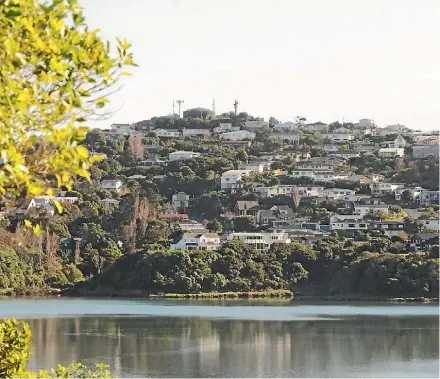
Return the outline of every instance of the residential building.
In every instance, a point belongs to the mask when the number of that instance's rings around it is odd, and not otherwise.
[[[188,251],[195,250],[207,250],[211,251],[220,249],[221,244],[219,235],[216,233],[201,233],[185,232],[180,240],[176,243],[171,245],[171,250],[184,250]]]
[[[297,165],[295,165],[295,169],[302,170],[333,170],[334,166],[332,162],[318,161],[311,161],[307,162],[303,162]]]
[[[339,148],[340,146],[336,144],[323,144],[321,145],[316,145],[312,146],[313,149],[320,150],[327,152],[335,152],[339,151]]]
[[[318,120],[318,122],[306,124],[304,127],[305,130],[315,132],[322,132],[327,130],[328,126],[329,125]]]
[[[294,218],[294,214],[292,210],[289,206],[285,205],[276,205],[267,210],[259,210],[257,214],[257,220],[260,224],[265,225],[270,225],[274,227],[280,227],[290,225]]]
[[[263,197],[286,196],[291,196],[296,193],[300,195],[300,197],[307,197],[318,196],[319,191],[325,188],[321,186],[308,186],[286,185],[274,185],[276,186],[261,187],[257,187],[252,190],[256,193],[259,193]]]
[[[218,127],[213,128],[213,132],[216,133],[221,133],[231,131],[233,127],[232,128],[232,123],[225,123],[221,122]]]
[[[416,138],[416,142],[415,145],[438,145],[440,141],[438,133],[436,135],[420,136]]]
[[[430,156],[439,157],[439,151],[440,145],[437,141],[437,143],[428,145],[429,144],[413,145],[412,148],[412,155],[414,159],[422,159],[427,158]]]
[[[394,193],[396,189],[400,188],[404,188],[406,186],[403,184],[395,183],[379,182],[375,182],[370,184],[370,187],[372,196],[382,196],[382,195]]]
[[[111,179],[113,180],[103,180],[101,183],[102,188],[119,192],[122,190],[123,183],[121,180],[115,179]]]
[[[420,216],[417,221],[423,225],[426,229],[431,230],[440,231],[440,222],[438,216]]]
[[[178,138],[182,136],[182,134],[179,130],[175,129],[156,129],[152,131],[157,137],[170,138]]]
[[[373,221],[371,227],[373,229],[381,230],[384,231],[385,235],[389,237],[396,236],[398,236],[404,234],[404,221]]]
[[[298,130],[298,125],[297,123],[288,121],[289,122],[283,122],[278,124],[274,126],[273,131],[280,131],[287,132],[294,131]]]
[[[169,154],[169,158],[168,156],[169,161],[175,161],[179,160],[196,158],[200,156],[201,154],[197,152],[189,151],[177,151]]]
[[[344,173],[336,173],[332,170],[326,170],[304,169],[294,169],[292,172],[291,177],[296,178],[307,177],[319,182],[328,182],[338,180],[342,180],[347,179],[348,175]]]
[[[360,119],[358,123],[354,128],[354,134],[361,135],[375,135],[376,129],[376,128],[373,121],[369,119]]]
[[[345,128],[339,128],[332,131],[334,132],[329,133],[325,133],[322,137],[327,138],[331,141],[335,143],[347,143],[353,140],[355,138],[354,137],[353,133],[349,130]]]
[[[247,130],[239,130],[235,131],[232,131],[219,134],[219,138],[225,140],[237,141],[248,140],[254,140],[256,135],[254,132],[251,132]]]
[[[382,148],[378,150],[378,156],[384,158],[389,158],[404,157],[405,153],[404,152],[404,148]]]
[[[111,205],[118,206],[120,202],[121,201],[114,199],[110,198],[107,198],[100,200],[100,202],[106,205]]]
[[[378,150],[378,148],[376,145],[362,142],[356,143],[355,141],[353,144],[353,150],[356,152],[361,153],[374,152]]]
[[[191,137],[199,137],[206,138],[211,136],[211,130],[209,129],[190,129],[184,128],[182,131],[183,138],[184,137],[188,136]]]
[[[381,199],[367,198],[363,198],[356,202],[354,204],[354,212],[359,215],[364,216],[373,212],[381,212],[387,214],[389,213],[389,209],[387,205],[379,200]]]
[[[242,187],[242,183],[245,179],[251,175],[252,171],[248,170],[229,170],[225,172],[224,172],[221,177],[221,189],[224,190],[234,190]]]
[[[420,197],[420,204],[423,205],[439,205],[440,195],[440,191],[438,190],[423,190]]]
[[[350,159],[360,157],[360,155],[358,152],[352,151],[339,151],[335,152],[331,152],[330,151],[329,156],[339,157],[340,158],[346,159]]]
[[[111,132],[112,134],[121,135],[129,135],[137,133],[133,124],[112,124],[111,127]]]
[[[127,179],[134,180],[139,180],[146,179],[146,176],[145,175],[133,174],[135,175],[128,176]]]
[[[301,135],[299,132],[295,131],[287,131],[289,132],[283,131],[274,131],[274,132],[270,134],[269,139],[275,141],[287,141],[292,144],[299,144],[300,139]]]
[[[268,128],[269,126],[269,122],[261,120],[256,120],[252,121],[246,121],[244,125],[244,128],[251,129],[257,129]]]
[[[399,134],[406,135],[410,131],[408,128],[403,125],[399,124],[394,124],[396,125],[389,125],[383,128],[378,128],[377,131],[377,135],[382,136],[384,136],[392,134]]]
[[[364,217],[360,215],[334,215],[330,217],[330,230],[340,230],[344,231],[355,230],[368,230],[369,226],[368,221],[364,220]]]
[[[176,224],[180,230],[184,231],[185,232],[204,233],[208,232],[205,228],[203,224],[200,223],[193,220],[188,220],[180,222]]]
[[[439,234],[437,233],[420,233],[410,237],[409,242],[410,249],[413,251],[429,251],[433,246],[440,245],[439,238]]]
[[[187,208],[189,205],[190,196],[184,192],[179,192],[177,193],[172,195],[172,205],[176,208]]]
[[[256,250],[263,251],[268,250],[273,243],[290,243],[291,241],[287,233],[262,233],[240,232],[235,232],[227,235],[227,240],[230,241],[235,239],[239,239],[245,243],[253,246]]]
[[[261,173],[269,169],[270,168],[270,164],[266,162],[250,162],[246,163],[243,163],[239,165],[239,170],[248,170]]]
[[[404,138],[400,135],[398,135],[394,140],[390,141],[383,142],[381,145],[382,147],[395,148],[405,148],[408,144]]]
[[[403,188],[398,188],[394,191],[395,199],[399,201],[403,199],[402,198],[403,193],[407,191],[411,201],[420,200],[422,194],[424,190],[422,187],[401,187]]]
[[[347,196],[353,195],[357,192],[356,191],[348,189],[334,188],[330,188],[326,189],[323,189],[318,191],[318,195],[317,195],[320,200],[329,199],[341,199]]]
[[[250,201],[238,200],[234,208],[234,215],[238,217],[241,216],[257,216],[260,207],[258,201]]]

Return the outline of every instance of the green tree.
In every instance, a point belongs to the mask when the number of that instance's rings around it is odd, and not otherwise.
[[[53,193],[53,187],[72,187],[75,175],[90,178],[89,166],[98,160],[100,156],[90,156],[86,148],[80,145],[88,129],[80,126],[87,118],[99,116],[107,101],[108,89],[117,82],[125,66],[134,64],[128,42],[118,40],[118,56],[112,57],[109,44],[100,38],[97,30],[91,31],[84,22],[82,10],[75,0],[63,1],[7,0],[0,3],[0,78],[0,148],[2,152],[0,174],[0,195],[8,194],[21,195],[25,192],[29,196]]]

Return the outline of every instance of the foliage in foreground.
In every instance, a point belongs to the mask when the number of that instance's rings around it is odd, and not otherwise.
[[[37,372],[33,372],[27,371],[27,364],[30,357],[31,338],[32,336],[31,329],[27,323],[11,319],[7,319],[0,323],[0,377],[5,378],[107,378],[111,377],[111,373],[107,370],[107,366],[97,363],[95,369],[90,369],[78,362],[73,362],[68,366],[57,365],[59,367],[48,370],[41,370]]]

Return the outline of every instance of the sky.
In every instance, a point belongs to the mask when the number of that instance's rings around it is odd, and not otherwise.
[[[215,98],[216,113],[231,112],[235,98],[239,103],[238,110],[267,119],[272,116],[281,121],[293,121],[296,116],[306,117],[308,122],[357,121],[362,118],[374,119],[378,126],[400,123],[414,129],[431,130],[440,128],[440,0],[177,0],[82,0],[87,23],[93,28],[99,28],[104,39],[126,38],[132,45],[135,60],[139,67],[132,69],[132,77],[124,78],[122,89],[111,97],[111,106],[115,111],[110,119],[89,126],[108,127],[113,123],[133,122],[172,113],[172,99],[185,100],[181,110],[196,107],[211,108]]]

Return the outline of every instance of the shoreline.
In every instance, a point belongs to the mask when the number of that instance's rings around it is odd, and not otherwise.
[[[10,290],[4,290],[0,291],[0,296],[11,297],[38,297],[51,296],[71,298],[83,297],[106,298],[141,298],[152,299],[189,300],[210,300],[259,299],[284,300],[309,302],[313,301],[334,302],[371,302],[404,303],[408,302],[419,303],[439,303],[439,297],[406,296],[394,297],[355,295],[357,294],[345,295],[295,295],[289,290],[281,290],[222,292],[182,293],[151,293],[140,290],[118,290],[104,289],[96,290],[74,289],[70,288],[64,289],[55,289],[51,288],[42,290],[24,290],[17,292]]]

